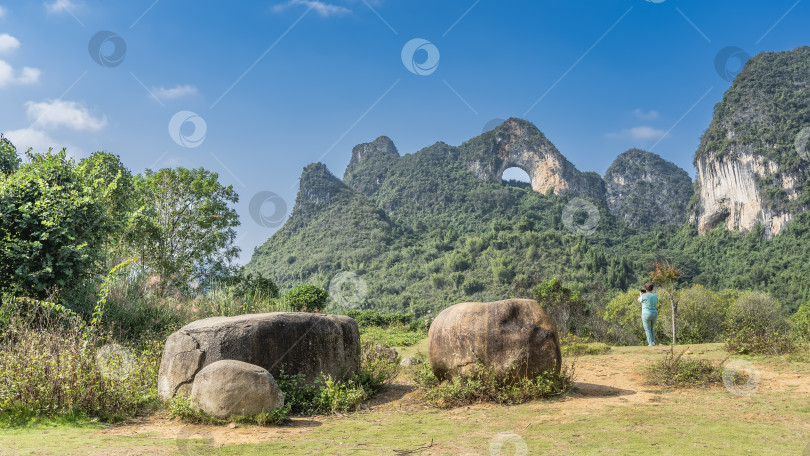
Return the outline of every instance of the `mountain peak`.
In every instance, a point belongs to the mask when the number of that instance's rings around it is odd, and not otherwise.
[[[349,166],[356,165],[372,155],[378,154],[399,156],[398,151],[393,142],[388,136],[381,136],[372,141],[372,142],[359,144],[353,148],[352,155]]]
[[[296,200],[294,212],[308,212],[309,209],[321,204],[326,204],[333,200],[336,196],[343,192],[351,192],[351,190],[328,170],[325,164],[319,162],[308,165],[304,168],[300,178],[299,191]]]

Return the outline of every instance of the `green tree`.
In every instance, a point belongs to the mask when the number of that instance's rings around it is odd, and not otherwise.
[[[231,186],[224,186],[219,183],[217,174],[202,168],[194,169],[177,168],[154,171],[148,170],[141,176],[135,177],[135,187],[140,198],[140,208],[133,214],[129,234],[129,240],[140,258],[142,267],[146,272],[158,275],[157,291],[162,295],[172,289],[187,291],[194,282],[204,287],[232,270],[232,261],[240,250],[233,245],[235,237],[235,227],[239,225],[237,212],[228,205],[238,202],[238,196]]]
[[[86,186],[73,161],[67,158],[64,149],[57,153],[35,154],[28,152],[29,163],[0,181],[0,289],[9,289],[28,296],[42,298],[49,292],[75,285],[80,279],[98,271],[99,261],[103,255],[103,241],[109,231],[109,222],[102,203],[91,189]]]
[[[320,287],[310,284],[302,284],[284,293],[281,299],[283,303],[289,306],[295,311],[308,311],[313,312],[324,309],[329,296],[328,291]]]
[[[535,287],[534,294],[535,299],[553,319],[560,333],[577,332],[581,329],[587,312],[585,302],[579,292],[563,285],[559,280],[555,278],[541,283]]]
[[[0,133],[0,175],[5,174],[10,174],[14,172],[19,168],[21,161],[13,144]]]

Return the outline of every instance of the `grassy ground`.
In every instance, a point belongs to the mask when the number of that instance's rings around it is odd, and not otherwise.
[[[514,454],[662,454],[666,455],[749,454],[810,455],[810,364],[806,356],[780,357],[743,357],[757,369],[761,380],[749,396],[736,396],[723,387],[682,390],[645,386],[638,368],[663,354],[664,347],[617,347],[606,354],[576,358],[577,382],[573,391],[561,399],[510,406],[477,405],[449,410],[425,409],[404,372],[399,382],[361,412],[342,416],[294,418],[289,425],[273,427],[241,426],[192,426],[163,418],[161,414],[131,424],[108,427],[95,424],[41,424],[34,426],[0,429],[0,455],[71,455],[75,454],[150,455],[179,454],[226,455],[271,454],[354,454],[361,455],[396,454],[394,450],[424,449],[419,454],[509,455]],[[720,360],[727,356],[719,344],[691,345],[691,356]],[[399,351],[405,356],[428,352],[425,341]]]

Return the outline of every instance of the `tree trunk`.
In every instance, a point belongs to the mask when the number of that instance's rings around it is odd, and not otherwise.
[[[671,302],[672,312],[672,344],[673,346],[677,344],[676,331],[676,318],[677,306],[672,293],[669,293]]]

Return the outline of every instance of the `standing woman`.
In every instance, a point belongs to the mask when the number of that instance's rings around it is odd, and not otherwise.
[[[658,315],[657,306],[658,298],[657,294],[652,293],[653,287],[653,282],[647,282],[642,290],[640,290],[640,295],[638,299],[642,306],[642,311],[641,315],[643,327],[647,338],[648,346],[654,346],[655,344],[654,326]]]

